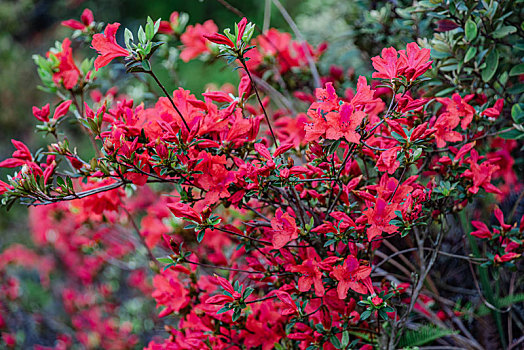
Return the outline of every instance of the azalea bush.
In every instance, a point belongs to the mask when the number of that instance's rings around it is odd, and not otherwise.
[[[522,63],[509,56],[495,81],[499,54],[510,41],[518,49],[523,43],[521,25],[503,29],[509,38],[489,44],[500,35],[477,32],[486,15],[499,27],[512,18],[509,7],[486,14],[485,3],[439,4],[453,15],[434,23],[453,32],[451,52],[483,50],[471,69],[461,65],[459,74],[447,80],[442,70],[455,64],[428,40],[415,40],[380,48],[367,64],[374,68],[367,77],[334,65],[321,69],[330,42],[309,45],[279,0],[274,2],[295,35],[273,28],[263,30],[245,17],[221,31],[212,20],[188,26],[189,14],[174,12],[165,20],[148,18],[135,32],[116,23],[100,23],[87,8],[80,18],[61,22],[71,33],[42,56],[34,55],[42,89],[49,93],[49,103],[32,109],[37,131],[49,142],[47,148],[31,151],[21,140],[12,140],[14,152],[0,166],[14,170],[0,185],[3,206],[29,205],[32,244],[11,244],[0,253],[0,328],[3,346],[42,349],[296,349],[400,349],[429,345],[466,349],[516,348],[522,344],[523,312],[522,264],[524,221],[522,147],[524,114],[521,91]],[[171,92],[159,70],[166,70],[177,83],[177,70],[190,60],[201,60],[217,69],[234,69],[239,79],[219,87],[211,81],[200,97],[180,86]],[[77,148],[78,135],[84,135],[92,149]]]

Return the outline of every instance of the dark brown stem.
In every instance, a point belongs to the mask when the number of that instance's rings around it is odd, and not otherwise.
[[[272,245],[272,243],[264,240],[261,240],[247,236],[240,234],[236,232],[221,228],[217,227],[215,227],[213,228],[222,232],[226,233],[239,237],[243,238],[266,245]]]
[[[218,269],[228,271],[232,271],[244,273],[257,274],[263,274],[266,272],[262,271],[252,271],[227,267],[220,266],[209,264],[197,262],[186,260],[183,261],[186,263],[191,264],[199,266],[206,267],[214,269]]]
[[[171,104],[178,114],[183,122],[185,126],[189,133],[191,131],[184,117],[180,111],[175,104],[172,98],[163,85],[159,80],[155,74],[152,69],[148,71],[145,72],[152,76],[155,81],[157,84],[162,90],[164,94],[169,100]]]
[[[250,304],[263,301],[265,300],[272,299],[276,297],[276,295],[271,296],[258,299],[246,302],[246,304]]]
[[[262,102],[258,91],[257,86],[251,75],[243,57],[240,57],[239,59],[250,80],[252,86],[255,92],[258,102],[261,107],[268,125],[274,142],[276,147],[278,147],[278,143],[275,135],[273,131],[269,117]]]
[[[29,204],[34,206],[51,204],[52,203],[62,201],[67,201],[72,200],[79,199],[100,193],[115,189],[122,186],[126,184],[125,182],[116,182],[109,185],[100,187],[94,189],[65,196],[61,197],[57,197],[41,196],[43,198],[35,198],[41,202],[35,203]]]
[[[134,220],[131,213],[128,210],[125,206],[122,206],[123,211],[127,214],[129,220],[138,237],[142,244],[146,249],[150,260],[151,261],[156,265],[159,270],[161,266],[159,262],[153,254],[151,250],[148,246],[143,236],[142,235],[138,226]]]

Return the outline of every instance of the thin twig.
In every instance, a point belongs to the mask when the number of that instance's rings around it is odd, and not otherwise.
[[[257,85],[253,79],[249,70],[245,62],[245,61],[244,57],[240,57],[239,60],[240,61],[250,80],[252,86],[255,92],[257,99],[265,117],[266,121],[268,125],[273,139],[276,147],[278,147],[278,143],[274,132],[268,115],[263,104],[258,91]]]
[[[199,266],[206,267],[214,269],[218,269],[227,271],[231,271],[243,273],[254,274],[264,274],[267,272],[265,271],[252,271],[234,268],[209,264],[197,262],[186,260],[183,262]],[[274,272],[270,271],[268,272],[272,273]]]
[[[123,211],[126,213],[131,224],[142,244],[145,248],[149,257],[150,260],[160,269],[161,265],[157,259],[153,254],[151,250],[147,244],[144,237],[142,235],[139,228],[134,219],[132,215],[129,211],[125,206],[122,206]]]
[[[479,284],[474,270],[471,261],[469,261],[469,265],[471,273],[473,277],[475,286],[477,290],[479,296],[484,304],[485,305],[490,309],[499,313],[506,313],[510,311],[512,307],[509,307],[505,310],[500,309],[495,306],[488,301],[484,296]]]
[[[276,295],[272,295],[274,296],[270,296],[254,300],[245,302],[246,304],[250,304],[260,302],[265,300],[272,299],[276,297]]]
[[[178,114],[182,120],[185,126],[189,133],[191,131],[184,117],[180,111],[175,104],[172,98],[155,74],[152,69],[148,71],[145,72],[152,76],[155,81],[157,84],[162,90],[165,95],[169,100],[171,104]]]
[[[47,196],[40,198],[36,198],[41,202],[37,203],[31,203],[32,206],[45,205],[61,201],[67,201],[84,198],[89,196],[108,191],[118,188],[126,184],[125,182],[116,182],[109,185],[100,187],[93,189],[69,195],[57,197],[58,196],[51,197]]]
[[[266,245],[272,245],[272,243],[267,241],[254,238],[244,235],[240,234],[236,232],[225,229],[218,227],[214,227],[214,229],[216,229],[222,232],[239,237],[243,238]]]
[[[319,74],[313,59],[310,54],[309,49],[305,40],[297,26],[287,11],[282,5],[279,0],[273,0],[273,2],[277,8],[281,13],[283,17],[290,27],[301,44],[304,50],[305,55],[315,83],[315,88],[321,88],[321,82]]]

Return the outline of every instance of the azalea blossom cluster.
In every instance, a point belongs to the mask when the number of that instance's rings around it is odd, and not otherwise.
[[[2,292],[10,301],[18,298],[17,280],[7,272],[13,265],[37,266],[43,288],[55,288],[49,283],[55,265],[65,266],[62,304],[71,322],[70,332],[56,332],[55,350],[81,343],[85,348],[131,348],[143,340],[147,349],[373,349],[378,343],[391,350],[403,341],[407,322],[424,322],[453,330],[447,334],[458,346],[476,345],[469,335],[453,331],[457,315],[433,292],[430,271],[444,249],[442,244],[452,229],[451,220],[463,217],[468,204],[488,195],[502,201],[514,189],[522,190],[522,184],[513,169],[512,150],[518,147],[517,141],[501,139],[496,132],[506,126],[504,99],[489,99],[481,94],[428,97],[423,89],[424,76],[434,64],[429,49],[412,41],[402,48],[386,48],[372,60],[372,78],[354,77],[333,66],[315,87],[311,65],[315,66],[328,46],[314,47],[274,28],[255,36],[255,26],[245,18],[221,35],[213,21],[186,26],[188,16],[174,12],[168,21],[148,21],[135,37],[126,28],[124,45],[115,40],[120,23],[106,24],[102,33],[91,12],[86,9],[80,21],[70,20],[62,24],[74,30],[74,37],[90,44],[95,58],[80,62],[69,37],[43,57],[35,58],[44,85],[60,100],[33,108],[38,130],[53,139],[46,150],[33,154],[22,141],[12,140],[15,151],[0,166],[17,170],[8,180],[0,182],[0,191],[7,206],[18,200],[31,205],[32,239],[37,247],[47,247],[54,255],[14,245],[0,253]],[[219,54],[238,67],[238,85],[196,95],[182,86],[168,92],[155,72],[158,35],[166,36],[168,45],[178,42],[181,60],[210,59]],[[465,220],[474,227],[465,234],[475,246],[485,240],[488,254],[472,260],[495,269],[513,269],[522,261],[524,223],[517,227],[514,211],[505,218],[498,207],[490,207],[499,222],[489,226],[483,218]],[[104,71],[125,65],[126,71],[150,80],[165,94],[152,102],[134,101],[116,89],[98,90]],[[140,315],[166,327],[163,335],[143,339],[148,335],[121,316],[130,298],[123,290],[155,303],[157,315]],[[61,128],[63,120],[73,120],[92,142],[94,157],[84,160]],[[6,345],[15,342],[7,300],[0,298],[0,326]],[[113,270],[123,282],[118,288],[104,279]],[[408,264],[406,268],[394,258],[401,256]],[[293,91],[282,91],[293,82]]]

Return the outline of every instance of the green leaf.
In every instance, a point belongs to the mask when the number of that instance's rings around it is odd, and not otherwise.
[[[71,179],[68,175],[68,177],[66,177],[67,184],[69,189],[72,191],[73,191],[74,187],[73,189],[73,184]]]
[[[65,182],[62,177],[58,177],[56,178],[57,184],[58,186],[64,188],[66,187]]]
[[[359,338],[366,340],[367,342],[371,342],[373,341],[371,336],[370,333],[355,331],[349,331],[349,334],[353,335]]]
[[[504,26],[496,30],[492,33],[492,36],[497,39],[500,38],[502,38],[517,31],[517,28],[513,26]]]
[[[244,292],[243,297],[245,299],[246,299],[251,295],[254,290],[253,288],[249,287],[248,286]]]
[[[468,19],[465,25],[465,31],[466,37],[468,41],[471,41],[476,38],[478,30],[477,27],[476,23],[471,19]]]
[[[378,312],[379,316],[384,320],[387,321],[389,318],[385,310],[384,309],[380,309]]]
[[[236,36],[232,34],[231,35],[230,28],[226,28],[224,31],[224,33],[230,40],[234,42],[236,40]]]
[[[455,91],[456,87],[450,87],[445,89],[444,89],[435,94],[436,97],[440,97],[445,96],[454,91]]]
[[[169,258],[157,258],[157,261],[161,263],[171,263],[173,260],[172,259],[168,257]]]
[[[330,340],[331,344],[337,349],[342,349],[341,343],[340,342],[338,338],[337,338],[335,334],[331,335]]]
[[[467,51],[464,58],[464,62],[468,62],[469,61],[475,56],[477,52],[477,48],[475,46],[471,46]]]
[[[161,23],[161,19],[160,18],[155,22],[154,27],[154,33],[155,35],[158,31]]]
[[[449,329],[439,328],[435,326],[431,325],[426,325],[414,330],[407,330],[404,334],[400,339],[398,344],[398,348],[404,348],[418,346],[426,344],[431,342],[439,338],[458,333],[458,332]]]
[[[520,83],[518,83],[511,87],[512,88],[507,89],[507,92],[510,94],[515,94],[513,95],[519,94],[523,92],[524,92],[524,84]]]
[[[235,308],[232,318],[232,321],[235,322],[240,318],[241,314],[241,309],[239,308]]]
[[[512,294],[505,297],[495,299],[495,306],[499,308],[506,308],[506,307],[524,302],[524,293],[520,293],[516,294]],[[477,309],[476,313],[477,315],[482,317],[487,315],[490,313],[490,309],[483,304]]]
[[[483,81],[487,82],[491,80],[496,72],[499,62],[499,54],[497,50],[493,48],[493,50],[489,52],[486,58],[486,66],[483,70],[481,74],[482,78]]]
[[[449,58],[447,57],[452,57],[452,54],[448,52],[444,52],[440,51],[432,50],[431,55],[432,58],[440,59]]]
[[[524,133],[523,133],[518,130],[513,129],[513,130],[508,131],[499,135],[502,139],[515,139],[513,140],[523,139],[524,137]]]
[[[142,26],[140,26],[138,32],[138,36],[140,43],[146,44],[146,35]]]
[[[371,315],[371,311],[369,310],[364,311],[361,315],[360,320],[363,321],[370,317]]]
[[[151,70],[151,66],[148,60],[143,60],[142,62],[141,60],[142,67],[143,67],[145,71],[149,71]]]
[[[149,42],[150,41],[153,39],[154,34],[153,29],[153,25],[149,23],[147,25],[146,23],[145,30],[146,38]]]
[[[331,245],[335,243],[336,241],[333,239],[331,239],[327,241],[324,245],[324,247],[330,246]]]
[[[522,63],[515,66],[510,70],[509,75],[512,76],[517,76],[523,74],[524,74],[524,63]]]
[[[201,230],[201,232],[200,230],[197,236],[197,239],[198,243],[202,242],[203,239],[205,234],[205,230]]]
[[[169,263],[171,264],[166,264],[168,265],[164,266],[163,271],[165,271],[171,267],[173,266],[177,266],[176,265],[175,263]]]
[[[331,143],[329,145],[327,149],[327,153],[330,155],[334,153],[339,147],[341,143],[342,140],[340,139],[335,141],[334,141]]]
[[[511,111],[512,119],[513,119],[515,123],[520,124],[524,123],[524,104],[514,104]]]
[[[421,155],[423,150],[421,149],[423,148],[418,148],[414,151],[413,156],[413,160],[417,160]]]
[[[227,306],[222,307],[220,310],[218,310],[216,314],[217,314],[217,315],[228,311],[231,309]]]
[[[449,65],[444,65],[440,67],[440,70],[444,72],[447,72],[454,71],[458,70],[458,64],[451,64]]]
[[[342,335],[341,344],[342,348],[346,348],[349,343],[350,338],[349,336],[349,332],[347,330],[342,333]]]
[[[133,35],[131,31],[127,28],[125,28],[124,34],[125,44],[128,49],[130,49],[130,41],[133,41]]]

